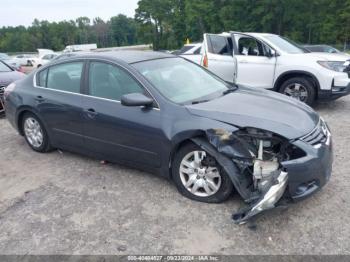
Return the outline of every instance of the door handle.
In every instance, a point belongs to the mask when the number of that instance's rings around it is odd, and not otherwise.
[[[90,108],[85,110],[84,110],[87,115],[89,118],[94,118],[98,113],[94,110],[96,109]]]
[[[40,95],[39,95],[37,96],[36,96],[35,100],[40,103],[46,100]]]
[[[248,61],[246,60],[241,60],[240,63],[248,63]]]

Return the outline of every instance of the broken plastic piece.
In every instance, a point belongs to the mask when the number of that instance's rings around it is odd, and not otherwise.
[[[243,224],[251,217],[256,215],[261,212],[275,207],[275,204],[280,200],[284,193],[287,185],[288,173],[281,171],[276,179],[276,183],[270,187],[268,191],[257,201],[253,204],[243,209],[232,215],[232,218],[236,224]]]

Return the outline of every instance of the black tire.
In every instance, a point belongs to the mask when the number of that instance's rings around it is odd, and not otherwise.
[[[1,100],[0,101],[0,119],[5,117],[5,113],[4,106]]]
[[[287,95],[286,92],[287,88],[290,86],[297,84],[303,87],[307,93],[307,98],[303,101],[304,100],[299,100],[309,105],[313,105],[314,101],[315,103],[316,93],[316,88],[312,82],[306,77],[294,77],[292,78],[291,78],[282,83],[281,87],[279,88],[279,92],[283,94]]]
[[[216,163],[217,168],[221,177],[221,185],[216,193],[209,196],[199,196],[195,195],[188,190],[184,185],[181,180],[180,173],[180,168],[181,162],[185,156],[191,152],[196,151],[204,151],[201,148],[193,143],[188,143],[180,148],[178,152],[175,154],[172,165],[172,178],[175,183],[178,190],[182,195],[190,199],[201,202],[210,203],[221,203],[229,198],[233,191],[233,185],[231,180],[224,170]],[[205,154],[209,155],[208,153]]]
[[[44,126],[40,120],[35,114],[27,112],[24,116],[23,115],[21,126],[22,124],[22,128],[24,135],[25,139],[27,143],[33,150],[37,152],[44,153],[51,151],[53,149],[50,143],[48,135],[46,130]],[[29,140],[26,134],[24,125],[26,120],[30,118],[32,118],[36,120],[40,126],[42,132],[43,138],[42,142],[40,146],[34,146]]]

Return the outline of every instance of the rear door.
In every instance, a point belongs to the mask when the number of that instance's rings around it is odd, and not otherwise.
[[[226,81],[231,83],[235,82],[236,74],[236,61],[233,55],[233,44],[231,36],[212,34],[204,34],[203,48],[202,53],[201,65],[207,68],[212,72],[218,76]]]
[[[72,150],[76,150],[82,147],[83,142],[82,135],[82,96],[80,92],[84,65],[84,61],[78,61],[63,63],[49,67],[36,73],[36,85],[34,97],[36,107],[48,128],[50,133],[53,144],[62,148],[72,148]]]
[[[277,58],[276,56],[269,56],[269,48],[266,44],[255,38],[244,34],[238,34],[233,34],[234,38],[235,56],[237,60],[237,84],[263,88],[272,88],[274,79],[275,69]]]

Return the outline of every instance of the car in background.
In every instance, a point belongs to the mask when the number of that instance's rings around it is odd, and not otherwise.
[[[201,49],[202,45],[202,43],[192,43],[190,44],[186,44],[179,50],[174,51],[171,53],[175,55],[192,54],[200,54]]]
[[[23,72],[23,68],[17,63],[9,56],[5,53],[0,53],[0,61],[3,61],[4,62],[15,70],[21,72]]]
[[[302,47],[311,52],[318,52],[327,53],[342,54],[347,55],[346,53],[342,52],[339,50],[331,46],[327,45],[303,45]]]
[[[11,63],[15,63],[16,65],[23,66],[33,66],[35,62],[35,55],[29,54],[20,54],[11,58]]]
[[[74,52],[89,51],[96,50],[97,48],[97,44],[95,43],[91,43],[93,44],[86,44],[70,45],[66,46],[63,52]]]
[[[92,53],[88,51],[89,52],[82,51],[78,51],[76,52],[68,52],[60,54],[55,57],[50,61],[52,62],[56,62],[56,61],[65,59],[77,56],[77,55],[90,54]]]
[[[201,57],[201,53],[202,43],[192,43],[190,44],[186,44],[179,50],[173,51],[172,54],[181,56],[198,64],[200,63]]]
[[[327,125],[317,113],[305,104],[274,92],[229,84],[204,68],[181,57],[159,52],[115,51],[81,55],[56,61],[43,66],[27,77],[8,86],[5,93],[5,104],[8,120],[35,152],[46,152],[58,148],[79,153],[160,174],[173,180],[180,193],[193,200],[210,203],[219,203],[225,201],[235,189],[249,205],[233,216],[236,223],[242,223],[261,212],[275,207],[282,196],[297,201],[312,195],[328,182],[332,168],[332,137]]]
[[[225,80],[243,85],[275,90],[276,91],[311,105],[316,101],[327,100],[334,100],[350,93],[350,64],[348,55],[328,53],[311,53],[288,39],[278,35],[265,33],[253,33],[229,32],[220,34],[204,34],[204,39],[202,51],[201,65],[207,68]]]
[[[38,57],[40,58],[35,59],[33,65],[33,67],[39,68],[40,67],[43,65],[44,65],[50,62],[60,54],[54,53],[46,53],[48,54],[44,54],[40,56]]]
[[[0,60],[0,116],[3,116],[5,112],[4,107],[4,101],[3,99],[5,88],[6,87],[13,82],[22,78],[26,75],[22,73],[15,70],[10,66],[5,63],[5,62]]]

